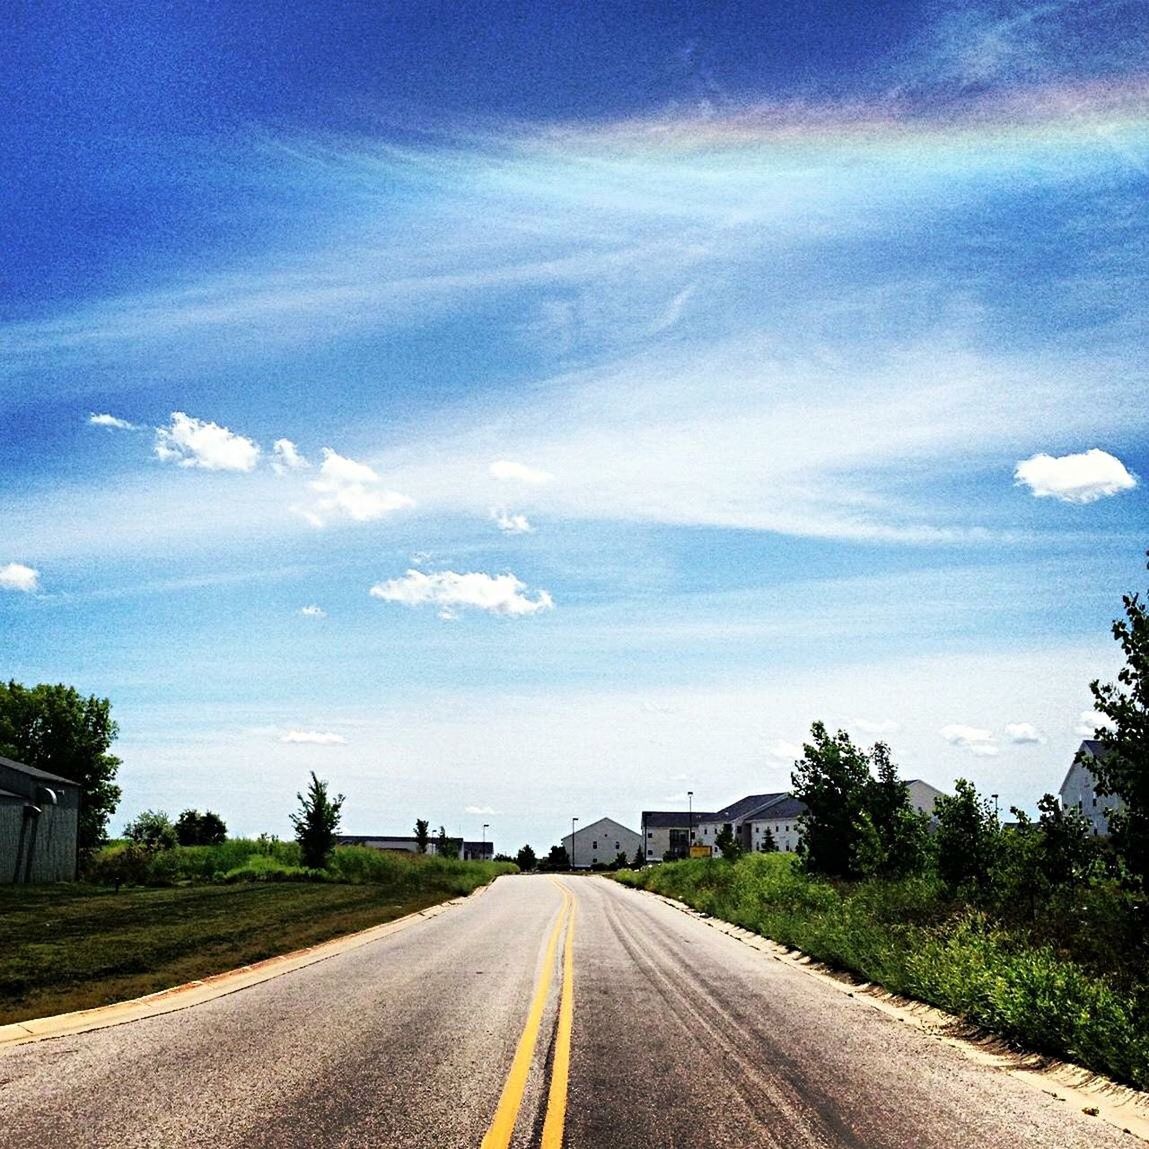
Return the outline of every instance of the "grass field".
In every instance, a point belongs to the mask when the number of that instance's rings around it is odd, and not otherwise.
[[[79,883],[44,886],[0,886],[0,1024],[97,1006],[146,994],[394,919],[476,888],[508,867],[479,863],[454,863],[452,868],[421,866],[418,882],[298,882],[260,881],[113,890]]]

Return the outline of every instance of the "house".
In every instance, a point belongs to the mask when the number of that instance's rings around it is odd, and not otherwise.
[[[1081,744],[1058,792],[1064,810],[1074,809],[1088,818],[1095,836],[1107,836],[1109,813],[1125,808],[1120,797],[1099,795],[1096,790],[1097,780],[1088,763],[1103,756],[1105,752],[1104,742],[1096,740],[1085,740]]]
[[[686,810],[682,811],[641,811],[641,835],[646,861],[674,860],[687,857],[691,843],[697,836],[702,820],[715,818],[713,813]]]
[[[946,796],[944,792],[921,779],[914,779],[906,782],[905,786],[911,805],[915,812],[928,814],[932,818],[934,814],[934,807],[938,799]]]
[[[630,860],[642,844],[643,840],[639,834],[608,817],[604,817],[563,837],[562,842],[570,858],[572,869],[587,869],[596,864],[608,865],[614,862],[619,853],[624,853]]]
[[[18,883],[75,880],[77,872],[80,788],[74,781],[0,756],[0,883]]]
[[[338,835],[335,840],[337,846],[362,846],[367,848],[397,852],[418,853],[418,840],[413,836],[385,835]],[[448,838],[448,845],[454,849],[448,856],[470,860],[491,860],[494,855],[493,841],[479,842],[462,842],[457,838]],[[426,852],[429,856],[438,854],[436,838],[432,835],[427,842]]]
[[[778,795],[745,815],[739,829],[738,838],[744,849],[754,852],[763,852],[767,841],[767,830],[779,852],[795,852],[801,839],[801,825],[799,820],[806,810],[806,804],[789,793]]]
[[[700,815],[695,840],[702,845],[714,848],[718,836],[725,826],[729,825],[736,838],[745,848],[749,848],[748,830],[744,831],[743,826],[747,816],[773,803],[790,796],[785,792],[776,792],[749,795],[727,806],[715,813]]]

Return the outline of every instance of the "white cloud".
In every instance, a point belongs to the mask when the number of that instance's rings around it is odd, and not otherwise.
[[[292,730],[280,737],[280,742],[291,744],[328,745],[344,745],[348,742],[343,736],[330,732]]]
[[[1056,457],[1041,453],[1018,463],[1015,470],[1015,481],[1029,487],[1034,497],[1052,497],[1064,502],[1079,504],[1085,504],[1137,487],[1137,478],[1115,457],[1095,447],[1085,452]]]
[[[776,740],[767,746],[767,755],[780,761],[795,762],[803,757],[803,749],[801,745],[783,740]]]
[[[1012,723],[1005,726],[1005,730],[1011,742],[1015,744],[1040,744],[1046,740],[1037,727],[1029,723]]]
[[[181,467],[249,472],[254,469],[260,455],[260,448],[251,440],[213,422],[199,420],[180,412],[173,412],[169,426],[156,429],[154,453],[160,460],[175,462]]]
[[[343,514],[357,522],[365,522],[377,520],[395,511],[412,507],[415,502],[406,496],[381,487],[382,479],[371,467],[341,455],[326,446],[323,450],[324,460],[320,468],[321,477],[310,484],[311,488],[321,495],[314,509],[296,508],[312,525],[323,526],[326,515]]]
[[[983,757],[996,756],[999,751],[991,731],[962,724],[949,724],[941,729],[940,734],[950,744],[965,750],[976,756]]]
[[[875,735],[883,735],[895,733],[901,728],[898,722],[891,720],[882,720],[876,721],[856,718],[851,721],[853,726],[865,733]]]
[[[495,576],[479,572],[461,573],[446,571],[428,574],[411,568],[404,577],[375,585],[369,591],[373,597],[414,607],[429,604],[440,607],[440,617],[452,619],[460,608],[476,608],[493,614],[512,617],[528,616],[554,607],[551,595],[546,590],[539,590],[532,599],[525,593],[526,585],[510,572]]]
[[[90,425],[116,429],[133,431],[143,429],[137,425],[107,413],[91,413],[88,420]]]
[[[39,571],[33,568],[20,563],[12,562],[0,568],[0,589],[10,590],[22,592],[33,592],[39,589]]]
[[[278,474],[283,474],[290,471],[305,469],[310,466],[309,462],[301,455],[293,442],[284,437],[275,441],[273,445],[274,457],[272,464],[273,470]]]
[[[524,514],[518,513],[513,514],[503,510],[496,510],[491,513],[500,531],[507,534],[519,534],[532,533],[534,528]]]
[[[469,805],[464,808],[464,812],[471,815],[494,815],[497,811],[493,808],[489,806],[483,806]]]
[[[500,460],[491,464],[489,471],[492,477],[499,480],[514,480],[533,485],[541,485],[551,482],[554,477],[551,473],[516,462],[505,460]]]
[[[327,612],[319,606],[314,604],[303,606],[298,612],[301,616],[321,619],[327,617]]]
[[[1094,739],[1097,729],[1112,729],[1112,723],[1108,716],[1096,711],[1083,711],[1079,716],[1078,723],[1075,729],[1075,733],[1083,738]]]

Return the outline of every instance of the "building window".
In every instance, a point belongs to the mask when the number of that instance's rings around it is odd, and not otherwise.
[[[595,841],[592,841],[592,850],[597,850],[597,840],[593,840]]]
[[[615,847],[616,851],[621,849],[620,843],[616,840]]]

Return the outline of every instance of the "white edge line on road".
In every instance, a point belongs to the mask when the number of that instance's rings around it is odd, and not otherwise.
[[[928,1004],[896,995],[881,987],[842,973],[795,949],[790,949],[766,937],[697,910],[670,897],[634,887],[622,887],[645,896],[653,897],[746,945],[900,1021],[905,1022],[960,1051],[968,1059],[1007,1074],[1048,1095],[1073,1104],[1122,1131],[1149,1142],[1149,1095],[1071,1063],[1044,1056],[1008,1050],[988,1051],[975,1041],[961,1035],[961,1030],[970,1031],[969,1023]]]
[[[439,915],[486,891],[492,883],[487,883],[463,898],[454,898],[390,921],[308,947],[136,998],[99,1007],[13,1023],[0,1026],[0,1054],[7,1048],[48,1039],[79,1034],[181,1010],[239,991],[360,947]]]

